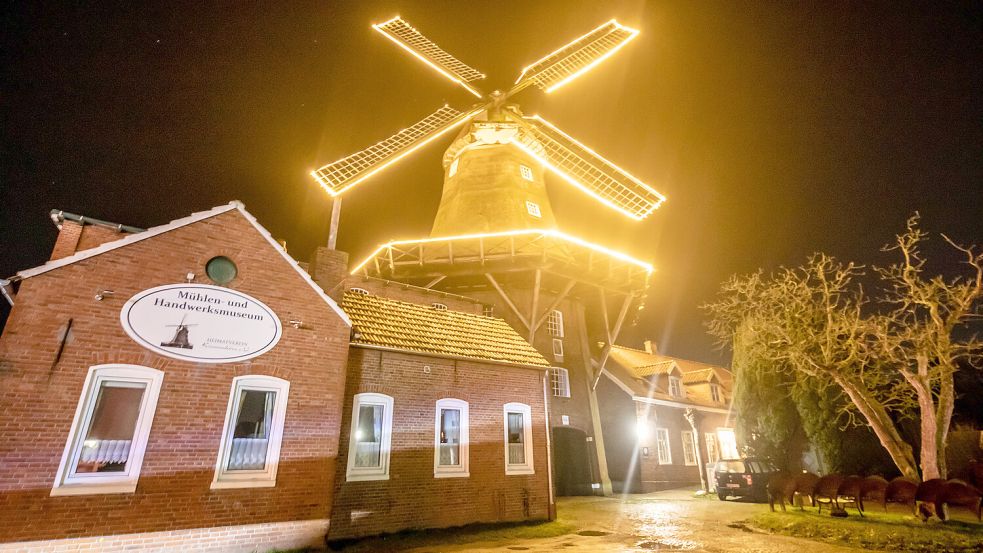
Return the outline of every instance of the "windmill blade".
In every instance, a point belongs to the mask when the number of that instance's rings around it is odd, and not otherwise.
[[[452,81],[460,85],[478,98],[482,99],[483,95],[467,83],[485,78],[484,74],[455,58],[420,33],[398,16],[386,22],[379,24],[374,24],[373,28]]]
[[[530,85],[534,85],[550,93],[588,71],[615,53],[637,35],[639,31],[621,25],[613,19],[523,69],[510,95]]]
[[[636,220],[641,220],[658,207],[666,198],[661,194],[538,116],[530,116],[522,119],[524,133],[512,143],[539,160],[546,167],[568,182],[604,204]]]
[[[485,108],[481,107],[463,112],[446,105],[426,117],[426,118],[370,147],[315,170],[311,174],[329,195],[336,196],[389,166],[470,119]]]

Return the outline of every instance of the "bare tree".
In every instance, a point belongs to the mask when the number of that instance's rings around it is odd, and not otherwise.
[[[782,270],[767,277],[760,272],[732,278],[723,284],[719,301],[706,306],[712,316],[708,330],[723,343],[733,348],[735,359],[761,358],[819,386],[836,385],[849,399],[841,415],[868,424],[901,472],[907,477],[928,479],[946,476],[945,450],[955,397],[953,377],[961,361],[979,353],[982,344],[974,338],[958,338],[955,331],[981,314],[983,291],[983,254],[945,238],[963,256],[970,270],[964,275],[947,280],[940,276],[927,278],[918,245],[927,238],[915,217],[909,220],[907,229],[887,250],[900,252],[903,261],[876,271],[884,285],[879,311],[868,303],[858,278],[864,274],[862,266],[840,262],[824,254],[816,254],[802,267]],[[921,434],[920,469],[912,445],[906,442],[897,424],[907,418],[918,419]]]

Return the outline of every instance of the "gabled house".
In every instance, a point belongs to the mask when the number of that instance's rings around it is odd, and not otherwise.
[[[690,485],[705,485],[712,488],[712,464],[721,458],[732,458],[738,456],[730,408],[734,375],[726,368],[659,354],[651,342],[646,341],[644,350],[615,345],[596,388],[601,411],[606,453],[611,479],[616,491],[644,492]]]

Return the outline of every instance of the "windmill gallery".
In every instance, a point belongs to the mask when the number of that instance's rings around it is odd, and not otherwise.
[[[627,45],[638,32],[611,20],[524,68],[511,90],[484,95],[476,85],[485,75],[460,62],[397,16],[372,28],[481,101],[461,110],[446,105],[384,141],[312,172],[334,203],[330,239],[305,262],[297,262],[238,201],[145,230],[55,210],[51,214],[59,232],[50,260],[1,282],[13,309],[0,339],[0,385],[17,392],[0,397],[0,551],[157,550],[241,551],[304,547],[397,531],[491,522],[552,519],[556,496],[646,491],[705,480],[705,464],[736,453],[728,412],[730,372],[661,355],[649,341],[643,351],[616,344],[632,308],[642,304],[654,268],[644,261],[558,229],[547,191],[546,175],[632,220],[644,220],[666,198],[538,115],[529,117],[507,99],[532,86],[551,94]],[[385,243],[359,261],[334,248],[342,194],[454,129],[460,129],[443,156],[445,187],[429,237]],[[657,432],[634,434],[651,423]]]

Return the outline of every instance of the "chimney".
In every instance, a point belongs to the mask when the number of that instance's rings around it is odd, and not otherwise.
[[[658,350],[657,345],[650,340],[646,339],[644,342],[644,349],[647,353],[652,354],[658,354]]]
[[[344,294],[344,282],[348,275],[348,253],[342,251],[319,246],[312,256],[308,270],[312,278],[325,292],[328,296],[340,303],[341,299]]]

